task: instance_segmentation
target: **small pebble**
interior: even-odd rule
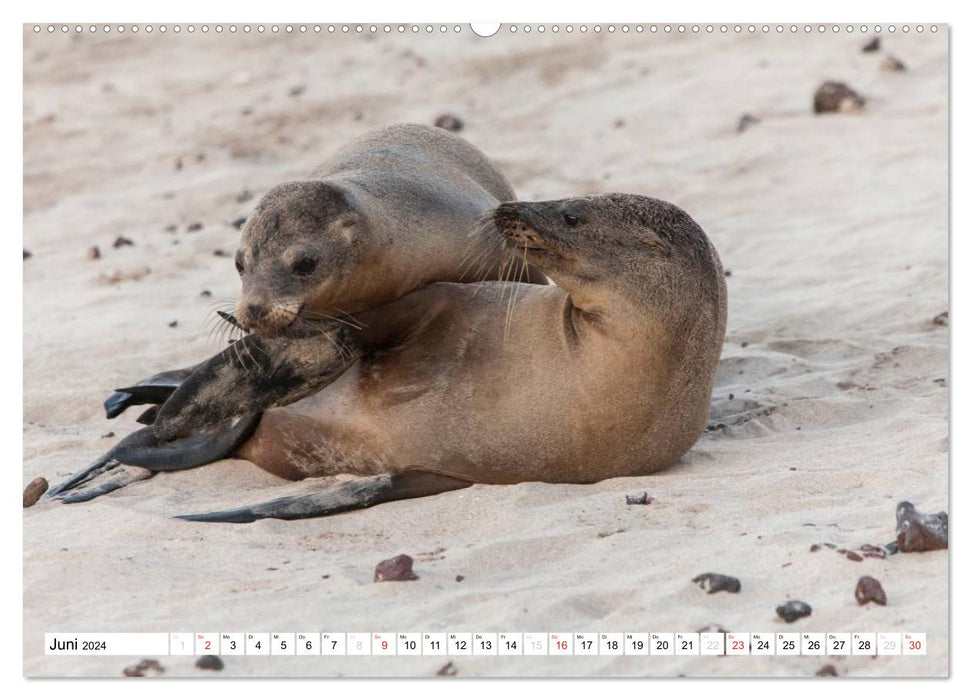
[[[87,251],[87,258],[91,260],[96,260],[101,258],[101,254],[100,250],[98,246],[91,246]]]
[[[933,324],[940,326],[949,326],[949,311],[945,311],[940,313],[933,318]]]
[[[193,222],[188,225],[186,230],[189,232],[195,232],[200,230],[203,228],[203,224],[200,222]]]
[[[698,633],[726,633],[729,631],[719,624],[713,623],[697,630]]]
[[[120,248],[126,246],[134,246],[134,241],[129,238],[122,236],[118,236],[112,244],[114,248]]]
[[[863,556],[853,551],[846,551],[845,555],[847,559],[858,562],[863,561]]]
[[[451,114],[443,114],[436,118],[434,124],[435,126],[451,132],[458,132],[462,130],[464,126],[463,121]]]
[[[837,677],[838,674],[835,668],[832,664],[827,664],[818,670],[815,674],[815,676],[822,677]]]
[[[174,328],[178,326],[178,321],[176,320],[172,320],[174,321],[169,322],[168,326],[171,328]]]
[[[625,496],[626,504],[629,505],[648,505],[654,502],[654,498],[648,496],[647,492],[642,492],[641,494],[632,496],[630,495]]]
[[[810,548],[810,552],[816,552],[820,550],[821,548],[819,544],[813,544]]]
[[[862,47],[862,51],[867,53],[879,51],[881,44],[879,37],[875,37],[868,42]]]
[[[437,671],[436,675],[441,676],[455,676],[457,673],[457,668],[450,660],[447,664],[442,667]]]
[[[617,118],[614,122],[613,126],[617,129],[622,128],[627,124],[623,118]]]
[[[153,676],[161,674],[165,670],[157,660],[153,659],[144,659],[137,664],[127,667],[123,671],[123,675],[129,677],[143,677],[147,675]]]
[[[38,501],[48,489],[49,485],[46,479],[42,477],[37,477],[28,484],[23,493],[23,508],[27,508],[32,506],[38,502]]]
[[[290,96],[296,97],[304,93],[307,87],[303,85],[298,85],[290,88],[288,92]]]
[[[736,129],[738,133],[742,133],[750,127],[760,123],[760,119],[750,114],[745,113],[739,119]]]
[[[242,216],[232,221],[231,225],[239,231],[246,223],[247,217]]]
[[[897,72],[906,71],[906,66],[902,61],[893,56],[887,56],[881,64],[881,68],[888,71]]]
[[[790,600],[781,605],[776,608],[776,614],[788,623],[791,623],[803,617],[811,615],[813,609],[809,605],[801,601],[795,600]]]
[[[32,257],[32,253],[28,250],[27,249],[23,249],[23,259],[25,260],[31,257]]]
[[[855,597],[859,605],[863,605],[872,602],[885,606],[887,602],[886,595],[879,581],[872,577],[868,576],[863,576],[858,581],[855,591]]]
[[[713,594],[717,592],[724,591],[732,593],[738,593],[741,587],[739,579],[731,576],[713,573],[705,573],[695,577],[692,582],[697,583],[702,590],[707,590],[709,594]]]
[[[175,233],[177,230],[177,226],[174,224],[170,224],[165,227],[164,231],[170,233]]]
[[[455,575],[457,576],[455,578],[456,582],[461,582],[465,580],[465,576],[461,575]]]
[[[232,254],[227,251],[223,249],[215,249],[213,252],[213,256],[218,257],[232,257]]]
[[[897,541],[886,544],[884,548],[888,555],[893,555],[898,553],[899,549]]]
[[[948,516],[946,512],[934,514],[920,513],[911,502],[904,501],[898,504],[896,512],[897,520],[897,544],[900,552],[916,552],[948,549]]]
[[[212,296],[212,292],[209,289],[205,289],[201,291],[200,296],[208,298]]]
[[[860,113],[866,105],[866,100],[846,84],[841,82],[829,81],[822,84],[817,90],[814,96],[813,107],[815,113],[839,112],[846,113]]]
[[[220,671],[224,669],[224,664],[218,655],[204,655],[197,660],[195,665],[198,669],[214,671]]]
[[[180,172],[183,168],[183,161],[181,157],[178,157],[175,161],[175,170]]]
[[[115,432],[113,431],[109,431],[109,432],[102,435],[101,436],[102,439],[105,439],[110,438],[115,436]]]
[[[374,578],[374,582],[391,581],[406,581],[417,580],[419,577],[412,571],[413,560],[410,556],[402,554],[391,559],[380,562],[375,569]]]

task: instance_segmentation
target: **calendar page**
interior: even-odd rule
[[[949,25],[934,22],[652,23],[644,5],[622,22],[290,22],[27,22],[23,34],[23,674],[28,677],[940,677],[949,675]]]

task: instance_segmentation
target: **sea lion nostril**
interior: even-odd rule
[[[254,320],[260,318],[264,313],[264,307],[259,304],[250,303],[246,306],[248,315]]]

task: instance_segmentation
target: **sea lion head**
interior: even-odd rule
[[[643,301],[658,300],[673,286],[679,288],[689,281],[718,296],[722,273],[717,255],[701,228],[683,210],[672,204],[645,196],[613,193],[551,201],[503,203],[494,210],[492,218],[507,247],[516,255],[537,266],[561,286],[583,286],[587,289],[614,289]]]
[[[243,329],[269,337],[281,334],[301,318],[318,318],[305,309],[328,288],[338,286],[347,275],[359,247],[354,241],[366,234],[367,221],[355,208],[347,192],[334,184],[318,181],[296,181],[282,184],[270,190],[261,200],[243,228],[240,245],[236,255],[236,267],[242,281],[242,292],[237,306],[236,319]]]

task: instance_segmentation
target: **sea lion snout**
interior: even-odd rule
[[[275,304],[261,299],[243,299],[238,302],[236,319],[241,327],[247,331],[270,337],[277,335],[291,325],[299,317],[300,306],[292,304]]]

